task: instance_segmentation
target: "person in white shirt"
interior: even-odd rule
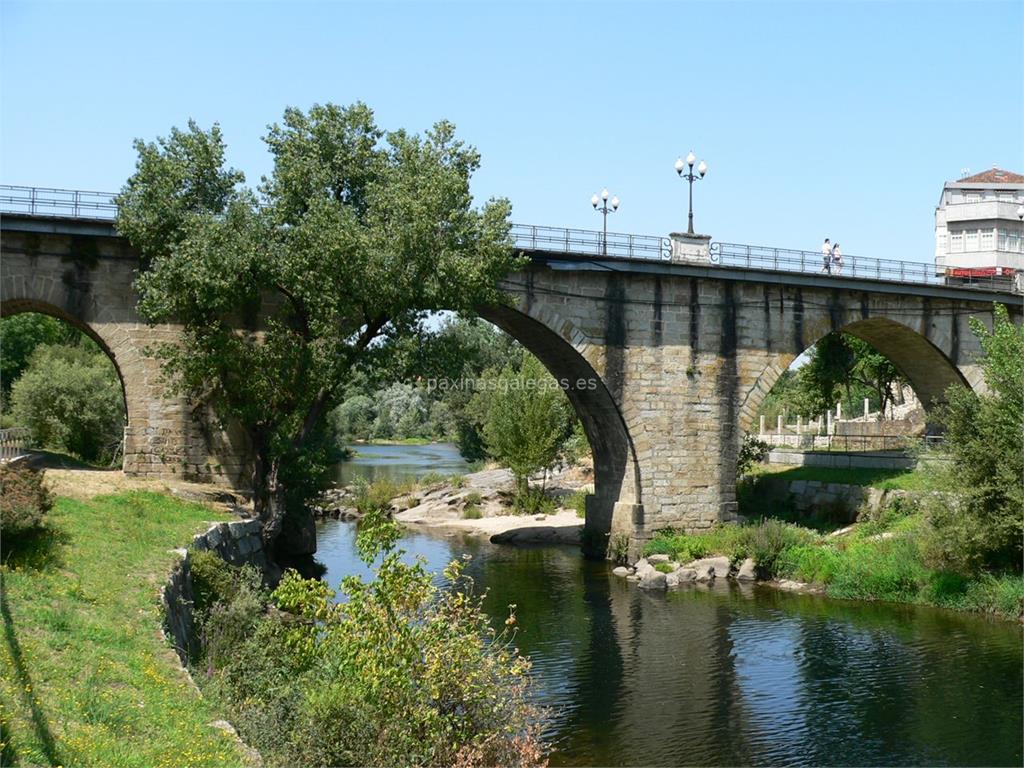
[[[821,251],[823,259],[823,263],[822,272],[831,273],[832,259],[832,247],[829,238],[825,238]]]
[[[837,241],[833,247],[831,256],[833,272],[835,274],[841,274],[843,266],[843,260],[840,245]]]

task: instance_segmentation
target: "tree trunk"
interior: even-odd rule
[[[280,534],[285,511],[284,492],[278,481],[280,460],[271,458],[266,446],[258,443],[255,447],[252,474],[253,500],[253,512],[263,525],[262,536],[265,544],[270,545]]]

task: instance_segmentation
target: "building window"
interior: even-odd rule
[[[963,232],[950,232],[950,253],[962,253],[964,250],[964,243]]]
[[[976,190],[967,190],[965,193],[965,202],[970,203],[981,202],[981,195],[980,191]]]
[[[966,252],[979,251],[979,234],[977,229],[964,230],[964,249]]]
[[[980,229],[980,250],[985,251],[990,251],[994,249],[994,228]]]

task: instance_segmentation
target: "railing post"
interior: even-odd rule
[[[900,278],[901,282],[905,282],[904,265],[904,264],[901,260],[900,265]]]
[[[35,215],[36,211],[36,188],[32,187],[30,190],[30,213]]]

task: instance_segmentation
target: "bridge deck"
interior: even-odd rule
[[[664,237],[520,224],[511,225],[512,245],[539,261],[544,260],[553,268],[589,268],[621,271],[660,271],[663,266],[673,273],[747,281],[842,287],[846,289],[892,292],[894,285],[924,295],[1003,301],[1019,296],[1009,275],[954,277],[936,273],[932,263],[844,255],[840,273],[824,273],[821,252],[722,242],[711,243],[708,263],[671,261],[670,239]],[[117,211],[113,193],[4,185],[0,185],[0,212],[4,213],[3,227],[14,230],[117,237],[113,224]]]

